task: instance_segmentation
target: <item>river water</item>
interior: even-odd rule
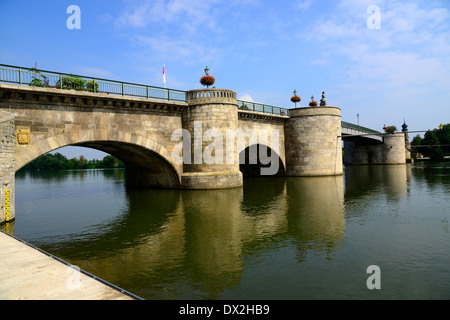
[[[244,188],[206,191],[156,190],[130,190],[126,187],[124,169],[21,173],[16,175],[16,220],[7,227],[10,233],[89,272],[145,299],[354,299],[450,299],[450,162],[386,166],[365,166],[345,167],[343,176],[333,177],[301,178],[268,177],[244,178]],[[377,266],[379,271],[368,270],[369,266]],[[380,285],[374,288],[367,283]]]

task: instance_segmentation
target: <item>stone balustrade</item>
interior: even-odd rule
[[[236,98],[236,94],[234,91],[226,89],[217,89],[214,88],[210,89],[202,89],[192,90],[187,92],[187,103],[193,105],[218,103],[224,104],[226,103],[233,104],[237,105]]]

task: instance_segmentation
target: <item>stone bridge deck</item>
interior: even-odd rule
[[[376,131],[371,129],[354,124],[347,122],[341,121],[342,131],[342,139],[348,141],[360,142],[362,141],[366,144],[378,144],[383,143],[383,138],[382,133]]]

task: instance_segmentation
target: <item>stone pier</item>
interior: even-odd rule
[[[341,120],[341,109],[336,107],[326,106],[314,107],[299,108],[290,110],[290,118],[286,124],[285,128],[286,146],[286,176],[324,176],[339,175],[343,174],[342,157]]]
[[[348,141],[345,141],[344,146],[344,164],[349,165],[378,165],[401,164],[406,164],[405,147],[405,137],[404,133],[395,133],[393,134],[387,133],[383,135],[383,143],[372,145],[360,144]]]
[[[183,171],[181,178],[181,184],[183,189],[217,189],[239,187],[243,185],[243,180],[239,165],[239,160],[236,142],[227,141],[227,131],[234,132],[238,129],[238,113],[236,95],[235,91],[224,89],[200,89],[187,92],[187,99],[188,107],[184,111],[182,117],[182,128],[190,134],[190,145],[183,149],[184,156]]]

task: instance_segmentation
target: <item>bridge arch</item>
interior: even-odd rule
[[[73,132],[67,132],[37,141],[32,144],[16,150],[15,158],[17,171],[28,163],[42,155],[57,149],[68,146],[75,146],[86,147],[96,149],[110,154],[124,162],[127,166],[127,185],[134,186],[172,188],[179,188],[182,168],[171,161],[170,152],[156,141],[146,136],[127,132],[103,129],[90,129]]]
[[[243,149],[238,150],[239,154],[240,171],[241,171],[244,177],[260,176],[264,175],[273,176],[285,176],[285,164],[282,158],[274,149],[269,146],[261,144],[253,144]]]

